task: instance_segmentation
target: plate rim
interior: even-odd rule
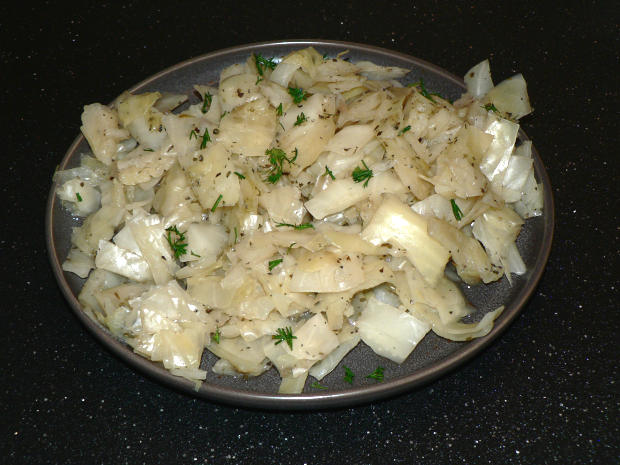
[[[132,351],[130,347],[113,336],[103,326],[91,319],[81,307],[64,275],[54,242],[54,207],[57,200],[55,193],[57,184],[53,181],[47,198],[45,228],[47,252],[55,279],[73,312],[101,344],[133,369],[137,368],[142,374],[163,384],[191,395],[238,407],[278,410],[311,410],[350,406],[384,399],[425,385],[464,364],[488,346],[505,331],[521,312],[535,291],[542,276],[551,251],[555,226],[555,212],[552,186],[547,172],[534,144],[532,144],[532,152],[537,179],[543,186],[543,237],[528,279],[523,289],[496,321],[491,331],[486,336],[470,341],[444,358],[421,368],[410,374],[387,382],[331,392],[284,394],[256,392],[219,386],[204,382],[197,391],[193,382],[173,375],[157,364]],[[279,40],[250,43],[229,47],[193,57],[170,66],[148,77],[129,88],[129,93],[139,90],[154,81],[173,72],[196,63],[226,55],[276,47],[326,46],[353,49],[362,52],[375,52],[388,58],[396,58],[414,63],[419,67],[438,74],[465,89],[463,80],[450,72],[424,60],[404,53],[380,47],[352,42],[316,39],[301,39],[297,40]],[[56,169],[64,169],[79,145],[84,141],[84,136],[80,133],[68,148]],[[521,128],[518,136],[523,140],[531,140]]]

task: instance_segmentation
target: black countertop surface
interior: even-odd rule
[[[616,2],[458,2],[315,2],[123,2],[122,6],[106,2],[91,6],[61,2],[3,3],[0,7],[0,90],[5,128],[1,190],[4,200],[0,241],[3,332],[1,339],[0,463],[99,463],[210,463],[382,464],[515,463],[610,464],[619,462],[618,313],[619,192],[618,129],[619,16]],[[517,72],[524,73],[535,112],[521,122],[538,149],[551,179],[556,203],[556,234],[547,269],[532,299],[505,333],[474,360],[427,386],[388,400],[348,409],[303,413],[255,411],[214,404],[173,391],[134,371],[101,346],[77,320],[57,288],[47,259],[44,234],[45,203],[53,171],[79,130],[82,104],[109,100],[150,74],[188,58],[238,44],[286,38],[319,38],[367,43],[413,55],[461,75],[474,64],[489,56],[496,82]]]

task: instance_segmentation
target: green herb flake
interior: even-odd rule
[[[212,340],[216,343],[218,344],[220,343],[220,339],[221,333],[219,328],[217,328],[215,332],[212,336]]]
[[[487,111],[491,111],[497,113],[499,113],[499,111],[495,106],[493,103],[488,103],[485,105],[481,107]]]
[[[362,162],[364,169],[357,167],[354,170],[352,174],[353,180],[358,183],[364,181],[365,181],[363,187],[367,187],[369,180],[373,177],[373,173],[371,169],[369,169],[365,162],[362,159]]]
[[[268,59],[264,57],[260,54],[255,54],[254,57],[258,74],[263,77],[265,69],[269,69],[274,70],[277,65],[273,58],[273,57]]]
[[[452,209],[454,216],[457,221],[460,221],[464,215],[463,214],[455,200],[456,199],[451,199],[450,201]]]
[[[307,118],[303,112],[302,112],[297,116],[296,121],[294,124],[294,126],[298,126],[302,124],[307,121]]]
[[[203,104],[201,108],[201,112],[204,114],[207,113],[209,108],[210,108],[212,101],[212,95],[208,92],[204,94],[203,99]]]
[[[288,255],[292,249],[295,244],[296,246],[296,242],[291,243],[287,248],[286,253]]]
[[[325,170],[325,174],[329,176],[332,180],[334,180],[336,179],[332,171],[326,165]]]
[[[199,132],[197,128],[195,128],[191,130],[189,135],[189,139],[195,138],[198,139],[198,134]]]
[[[328,54],[326,52],[325,55],[324,53],[322,57],[323,59],[324,60],[328,60],[329,58]]]
[[[234,243],[236,244],[238,241],[238,232],[237,227],[234,227]]]
[[[207,143],[211,141],[210,134],[209,136],[208,128],[205,128],[205,131],[202,137],[200,148],[203,149],[206,147]]]
[[[295,149],[295,156],[292,158],[288,158],[283,150],[276,148],[266,150],[265,154],[269,156],[269,161],[272,166],[269,174],[266,180],[270,183],[275,184],[277,183],[283,174],[283,165],[284,161],[288,162],[288,163],[293,165],[298,155],[297,149]]]
[[[306,100],[308,98],[308,94],[304,92],[302,88],[294,88],[290,87],[288,88],[288,92],[293,98],[293,100],[295,104],[299,104],[302,100]]]
[[[150,152],[154,152],[154,150],[150,148],[146,148],[142,150],[145,150],[143,151]]]
[[[302,230],[312,228],[314,229],[314,225],[311,223],[304,223],[297,225],[292,224],[288,223],[278,223],[277,222],[276,227],[291,227],[297,230]]]
[[[277,114],[277,116],[282,116],[283,114],[283,108],[282,103],[280,103],[276,110]]]
[[[211,208],[211,212],[215,212],[215,211],[223,197],[223,196],[221,193],[217,198],[216,200]]]
[[[225,111],[221,114],[220,119],[220,120],[224,118],[224,116],[226,116],[229,112],[227,111]]]
[[[280,259],[275,259],[268,262],[268,267],[270,272],[271,271],[277,266],[284,261],[283,260],[282,258],[278,258]]]
[[[343,378],[344,381],[350,384],[353,384],[353,380],[355,376],[355,375],[349,367],[345,366],[343,366],[345,373],[344,377]]]
[[[166,228],[167,233],[166,238],[170,246],[174,253],[175,258],[179,258],[182,254],[183,255],[187,253],[186,249],[188,245],[185,241],[185,234],[180,232],[176,226],[176,225]],[[172,233],[176,236],[173,240]]]
[[[411,130],[411,126],[409,125],[407,126],[401,130],[399,131],[398,135],[401,135],[410,130]]]
[[[200,255],[195,253],[196,252],[191,251],[190,254],[190,255],[200,258],[202,257]]]
[[[366,376],[366,378],[369,378],[374,379],[380,382],[384,381],[384,368],[380,366],[378,366],[376,370],[372,373]]]
[[[321,384],[317,381],[316,381],[311,384],[311,387],[317,389],[324,390],[328,389],[328,387]]]
[[[83,200],[83,199],[79,192],[76,192],[76,197],[78,201],[78,202],[82,202]]]
[[[238,178],[242,180],[247,178],[241,173],[236,171],[235,170],[234,174],[239,177]]]
[[[413,83],[408,84],[407,87],[415,87],[419,89],[420,94],[429,100],[434,103],[438,103],[433,99],[433,96],[437,96],[445,100],[444,96],[443,98],[439,93],[429,93],[425,86],[423,79],[422,78],[418,81]]]
[[[275,345],[277,345],[284,341],[286,342],[291,350],[293,349],[293,339],[298,339],[293,334],[291,327],[287,327],[283,328],[278,328],[275,335],[272,335],[272,340],[276,340]]]

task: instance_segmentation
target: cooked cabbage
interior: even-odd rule
[[[454,104],[419,85],[405,87],[397,81],[409,72],[402,68],[324,57],[311,47],[271,59],[254,55],[221,71],[217,86],[195,84],[198,101],[190,101],[182,112],[173,112],[188,96],[155,92],[122,95],[110,106],[95,104],[84,106],[82,130],[95,157],[83,156],[81,166],[56,173],[57,194],[72,214],[86,218],[72,233],[72,247],[62,269],[87,279],[78,299],[88,313],[143,356],[160,363],[173,374],[201,383],[211,376],[202,355],[205,348],[219,358],[210,370],[220,376],[257,376],[273,367],[281,374],[280,394],[300,393],[310,376],[321,381],[361,342],[395,363],[403,363],[429,331],[456,342],[487,335],[502,307],[479,318],[454,281],[450,260],[461,280],[468,284],[487,283],[527,271],[515,243],[524,219],[542,213],[542,187],[535,178],[530,143],[517,144],[518,119],[531,111],[524,80],[520,74],[493,87],[488,60],[479,64],[464,76],[468,92]]]

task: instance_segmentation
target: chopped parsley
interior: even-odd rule
[[[258,85],[263,79],[262,77],[258,76],[256,81],[255,84],[256,85]]]
[[[268,267],[270,272],[271,271],[277,266],[284,261],[283,260],[282,258],[278,258],[280,259],[275,259],[268,262]]]
[[[325,170],[325,174],[329,176],[332,180],[334,180],[336,179],[332,171],[326,165]]]
[[[298,126],[307,121],[307,118],[303,112],[302,112],[297,116],[296,121],[294,124],[294,126]]]
[[[264,57],[260,54],[255,54],[254,57],[258,74],[263,77],[265,69],[269,69],[274,70],[277,65],[273,58],[273,57],[268,59]]]
[[[210,134],[209,136],[208,128],[205,128],[204,135],[203,133],[200,146],[201,150],[205,148],[207,143],[211,141]],[[199,132],[198,128],[195,128],[190,131],[189,137],[190,141],[193,138],[199,139]]]
[[[365,162],[362,159],[362,164],[364,165],[364,169],[357,167],[354,170],[352,174],[353,180],[358,183],[364,181],[365,181],[363,187],[367,187],[369,180],[373,177],[373,173],[371,169],[369,169]]]
[[[154,152],[154,150],[150,148],[146,148],[142,150],[149,152]]]
[[[355,376],[355,375],[349,367],[345,366],[343,366],[345,373],[344,377],[343,378],[344,381],[350,384],[353,384],[353,380]]]
[[[196,252],[191,251],[190,254],[190,255],[200,258],[202,257],[200,255],[195,253]]]
[[[83,199],[79,192],[76,192],[76,197],[78,201],[78,202],[82,202],[83,200]]]
[[[297,225],[286,223],[278,223],[277,222],[276,227],[291,227],[297,230],[302,230],[312,228],[314,229],[314,225],[311,223],[304,223]]]
[[[211,141],[210,134],[209,136],[208,128],[205,128],[205,131],[202,137],[200,148],[203,149],[205,148],[207,143]]]
[[[296,243],[297,242],[293,242],[287,247],[286,254],[288,255],[290,251]]]
[[[401,135],[410,130],[411,130],[411,126],[409,125],[407,126],[401,130],[399,131],[398,135]]]
[[[324,390],[328,389],[328,387],[321,384],[317,381],[316,381],[311,384],[311,386],[312,388]]]
[[[185,234],[180,232],[175,225],[168,228],[166,228],[167,234],[166,238],[170,246],[174,253],[175,258],[179,258],[182,254],[183,255],[187,253],[186,249],[188,245],[185,241]],[[172,233],[176,236],[173,240]]]
[[[451,199],[450,201],[452,209],[454,216],[457,221],[460,221],[464,215],[463,214],[455,200],[456,199]]]
[[[204,94],[203,99],[203,104],[201,108],[201,111],[203,114],[206,113],[211,105],[212,101],[212,95],[208,92]]]
[[[499,113],[499,111],[495,106],[493,103],[488,103],[485,105],[481,107],[488,111],[492,111],[496,113]]]
[[[384,368],[380,366],[378,366],[376,370],[372,373],[366,376],[366,378],[371,378],[381,382],[384,380]]]
[[[283,112],[283,108],[282,103],[280,103],[276,110],[278,116],[282,116]]]
[[[299,104],[302,100],[306,100],[308,98],[308,94],[304,92],[302,88],[293,88],[289,87],[288,89],[288,93],[293,97],[293,100],[295,104]]]
[[[221,335],[220,330],[218,327],[215,332],[212,336],[212,340],[218,344],[220,343],[220,337]]]
[[[295,156],[292,158],[288,158],[283,150],[276,148],[266,150],[265,154],[269,156],[269,161],[272,166],[269,174],[266,180],[270,183],[275,184],[279,181],[283,173],[283,165],[284,161],[288,162],[288,163],[293,165],[298,155],[297,149],[295,149]]]
[[[425,86],[424,82],[422,78],[420,78],[420,80],[416,82],[408,84],[407,87],[415,87],[419,89],[420,94],[434,103],[438,103],[433,99],[433,95],[441,98],[445,100],[445,98],[438,93],[429,93]]]
[[[235,171],[234,174],[237,175],[239,179],[246,179],[246,178],[242,173]]]
[[[275,335],[272,335],[272,339],[276,340],[275,345],[277,345],[284,341],[287,343],[291,350],[293,349],[293,339],[296,339],[297,337],[293,335],[291,327],[286,327],[284,328],[278,328]]]
[[[226,116],[229,112],[227,111],[225,111],[221,114],[220,119],[220,120],[224,118],[224,116]]]

